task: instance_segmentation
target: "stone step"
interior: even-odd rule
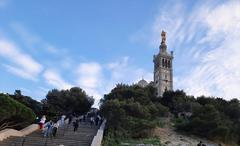
[[[47,145],[51,146],[52,145],[58,144],[58,145],[60,144],[64,144],[64,146],[71,145],[90,145],[91,141],[91,139],[89,140],[79,140],[63,139],[54,139],[38,138],[31,138],[31,137],[27,139],[26,140],[24,144],[26,146],[31,145],[35,145],[35,146],[39,145],[40,146],[44,146],[44,145],[46,142],[47,139]],[[2,144],[1,142],[1,146],[4,145],[17,145],[15,146],[19,145],[22,145],[23,139],[24,138],[19,138],[13,137],[13,138],[3,142]]]
[[[43,137],[43,133],[39,130],[34,132],[30,134],[25,137],[11,137],[1,142],[0,141],[0,146],[22,146],[23,139],[25,138],[25,141],[24,146],[45,146],[45,142],[47,145],[48,146],[58,146],[61,144],[63,144],[65,146],[90,146],[93,138],[96,134],[98,129],[98,126],[92,126],[88,124],[80,124],[78,129],[75,133],[73,130],[73,126],[70,124],[71,125],[66,125],[63,127],[61,127],[58,129],[56,137],[52,138],[47,138]],[[47,139],[47,144],[46,142]]]

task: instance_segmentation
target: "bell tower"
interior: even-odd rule
[[[158,54],[153,56],[154,68],[154,85],[157,90],[157,96],[162,96],[165,91],[169,90],[173,90],[173,72],[172,65],[173,55],[173,51],[171,51],[170,55],[167,51],[166,38],[166,32],[162,31],[161,36],[162,39],[159,48],[160,49]]]

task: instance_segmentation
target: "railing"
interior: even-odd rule
[[[91,144],[91,146],[101,146],[102,141],[103,137],[104,130],[105,128],[106,120],[104,120],[101,125],[97,132],[97,134],[95,135]]]

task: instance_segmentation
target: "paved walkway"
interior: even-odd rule
[[[96,135],[97,131],[98,128],[95,126],[91,126],[87,123],[81,123],[79,126],[78,130],[75,132],[73,132],[73,128],[72,124],[68,125],[66,125],[63,127],[58,129],[58,130],[57,134],[55,138],[44,138],[43,135],[40,130],[37,131],[30,134],[25,137],[11,137],[1,142],[0,141],[0,146],[22,146],[23,141],[25,140],[24,145],[25,146],[58,146],[62,144],[64,146],[90,146],[93,138]]]

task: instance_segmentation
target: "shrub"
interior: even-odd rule
[[[35,117],[35,115],[33,111],[29,108],[22,104],[11,98],[7,95],[3,94],[0,94],[0,118],[1,116],[0,123],[0,130],[7,128],[15,128],[19,129],[24,127],[28,125],[34,121]]]
[[[109,94],[105,95],[101,102],[100,110],[102,115],[107,119],[107,133],[106,137],[108,140],[111,136],[111,142],[114,138],[116,139],[123,138],[121,139],[128,138],[146,138],[152,135],[152,131],[159,123],[159,117],[166,116],[168,115],[168,108],[162,105],[159,100],[155,100],[158,98],[152,93],[153,88],[148,87],[144,88],[135,85],[131,86],[121,84],[116,86]]]

